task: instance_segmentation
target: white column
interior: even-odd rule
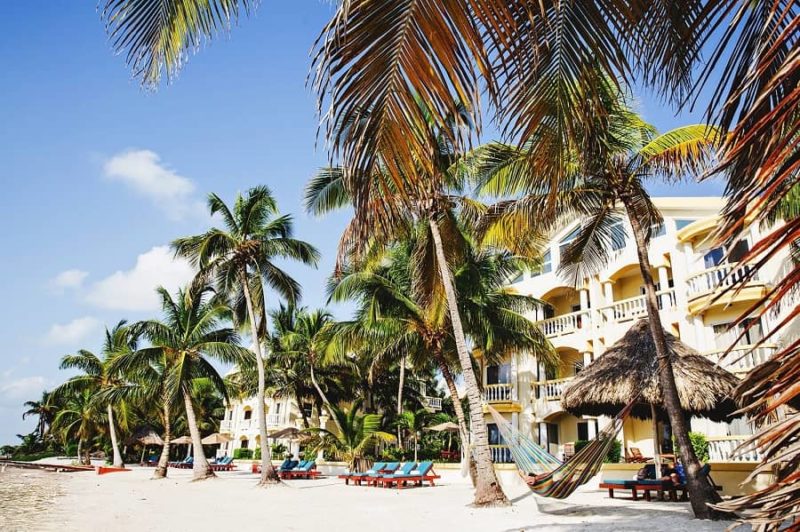
[[[658,271],[660,290],[663,291],[667,291],[669,288],[669,281],[667,265],[666,264],[658,266]],[[668,310],[672,308],[672,305],[669,294],[663,294],[661,297],[662,310]]]
[[[588,419],[587,421],[588,433],[588,439],[590,440],[594,439],[597,435],[596,429],[597,425],[597,421],[594,419]]]
[[[592,361],[592,352],[590,351],[586,351],[584,352],[583,353],[583,358],[584,368],[588,367],[589,365]]]
[[[610,305],[614,303],[613,288],[614,281],[610,280],[604,280],[603,283],[603,289],[605,301],[606,305]]]
[[[517,358],[514,354],[510,358],[510,381],[512,386],[511,393],[511,397],[512,401],[518,401],[518,388],[519,384],[518,379],[518,367]]]

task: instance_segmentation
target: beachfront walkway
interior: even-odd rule
[[[508,496],[515,497],[514,505],[508,508],[474,509],[467,506],[471,498],[471,487],[455,473],[446,473],[439,486],[404,490],[346,486],[335,477],[313,481],[290,481],[287,486],[266,490],[256,489],[256,476],[247,472],[221,473],[218,479],[190,484],[191,470],[170,470],[170,480],[150,481],[151,469],[134,468],[132,472],[98,476],[92,473],[60,474],[64,495],[56,499],[56,506],[38,527],[45,530],[160,531],[211,531],[290,530],[294,531],[329,530],[372,530],[505,531],[528,530],[558,531],[575,530],[723,530],[726,524],[692,521],[687,503],[651,503],[607,498],[604,491],[580,491],[564,502],[535,497],[519,486],[507,489]]]

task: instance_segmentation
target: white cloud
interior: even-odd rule
[[[90,286],[86,298],[88,302],[105,309],[132,311],[157,311],[160,307],[159,300],[155,290],[158,286],[163,286],[172,292],[192,279],[195,271],[187,261],[174,258],[173,254],[167,246],[158,246],[138,256],[132,270],[118,271]]]
[[[195,185],[190,179],[180,175],[163,164],[159,155],[151,150],[129,150],[115,155],[105,162],[103,169],[105,176],[110,180],[120,182],[129,187],[158,206],[169,217],[176,220],[184,218],[189,214],[200,214],[203,208],[201,203],[194,197]]]
[[[15,379],[3,380],[0,384],[0,406],[20,406],[20,403],[24,401],[38,398],[41,392],[47,388],[50,382],[42,376],[31,376]]]
[[[85,279],[88,275],[88,272],[76,269],[70,269],[60,273],[53,278],[48,283],[53,292],[61,294],[67,289],[75,289],[80,287]]]
[[[101,323],[98,319],[90,316],[77,318],[65,324],[53,324],[44,337],[44,343],[48,345],[74,345],[79,343],[93,333],[99,330]]]

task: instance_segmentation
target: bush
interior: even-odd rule
[[[253,459],[253,450],[241,448],[236,448],[233,453],[233,459]]]
[[[709,459],[709,444],[705,435],[701,433],[693,432],[688,433],[692,446],[697,457],[700,462],[707,462]]]
[[[272,460],[279,460],[283,459],[286,455],[288,450],[286,446],[280,443],[274,443],[271,447],[271,456]]]
[[[394,462],[405,461],[408,453],[406,450],[396,446],[392,446],[384,449],[381,453],[380,458],[383,461]],[[413,451],[411,451],[411,456],[413,456]]]
[[[622,445],[619,440],[615,439],[613,442],[611,447],[606,455],[604,459],[604,463],[619,463],[621,459],[622,451]],[[587,440],[577,440],[574,445],[576,454],[590,442]]]

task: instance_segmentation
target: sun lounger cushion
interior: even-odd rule
[[[427,475],[433,467],[433,463],[429,461],[418,464],[417,468],[412,470],[407,473],[401,472],[390,476],[393,478],[412,478],[423,477]]]

